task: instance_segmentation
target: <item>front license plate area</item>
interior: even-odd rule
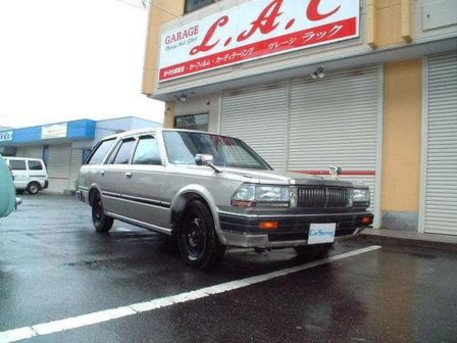
[[[336,223],[311,223],[308,236],[308,244],[315,244],[330,243],[334,242],[335,238]]]

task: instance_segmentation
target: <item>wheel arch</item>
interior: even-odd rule
[[[218,209],[214,199],[211,194],[207,189],[200,185],[188,185],[179,191],[173,200],[171,204],[171,212],[170,225],[174,232],[177,224],[181,215],[187,204],[190,200],[197,199],[203,202],[208,208],[212,216],[215,230],[221,244],[226,245],[226,240],[221,230],[220,222],[218,214]]]
[[[88,198],[87,197],[89,205],[91,206],[93,205],[93,201],[94,195],[98,192],[100,195],[101,197],[102,193],[100,189],[97,185],[94,184],[89,187]]]

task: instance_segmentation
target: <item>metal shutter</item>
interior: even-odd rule
[[[43,157],[43,146],[41,145],[37,145],[39,146],[35,146],[19,147],[17,148],[16,155],[18,157],[25,157],[42,159]]]
[[[83,156],[83,149],[72,149],[71,152],[70,173],[70,177],[68,187],[68,189],[73,190],[75,189],[75,182],[78,180],[80,168],[82,164]]]
[[[291,81],[290,125],[288,169],[292,171],[309,171],[317,173],[328,170],[328,166],[337,165],[342,167],[345,174],[342,178],[353,181],[361,181],[370,187],[372,199],[372,208],[378,208],[374,205],[376,188],[377,147],[378,143],[377,130],[378,113],[380,109],[378,105],[380,90],[380,83],[378,79],[378,68],[376,65],[335,72],[328,72],[323,80],[315,81],[309,78],[303,78]]]
[[[285,160],[288,104],[288,90],[287,83],[283,82],[281,83],[275,83],[265,86],[250,88],[229,92],[223,93],[220,130],[222,134],[233,136],[243,140],[260,154],[274,169],[285,170]]]
[[[423,210],[421,221],[421,230],[430,233],[436,233],[457,235],[457,53],[431,56],[428,58],[427,89],[425,124],[426,135],[425,158],[426,162],[425,173],[425,187],[422,200]]]
[[[62,192],[68,189],[68,186],[70,174],[71,145],[49,145],[49,157],[47,166],[49,179],[49,190],[55,192]]]

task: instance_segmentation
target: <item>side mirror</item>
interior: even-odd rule
[[[220,173],[223,171],[221,170],[213,164],[213,156],[209,154],[196,154],[195,157],[195,163],[199,166],[208,166],[212,168],[216,173]]]
[[[213,163],[213,156],[208,154],[196,154],[195,157],[195,161],[197,165],[202,166],[208,166]]]

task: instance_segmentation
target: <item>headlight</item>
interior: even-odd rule
[[[250,185],[242,185],[235,193],[232,197],[231,202],[233,206],[250,207],[260,206],[275,207],[289,207],[289,204],[291,196],[291,189],[287,186],[272,186]]]
[[[250,201],[254,201],[255,199],[255,193],[256,193],[254,185],[242,185],[237,191],[232,198],[232,200]]]
[[[257,187],[256,188],[256,195],[255,197],[257,201],[289,201],[289,189],[288,187],[266,186],[259,186]]]
[[[369,206],[370,200],[370,192],[368,188],[357,188],[353,189],[353,202],[354,206],[360,205],[364,205]]]

